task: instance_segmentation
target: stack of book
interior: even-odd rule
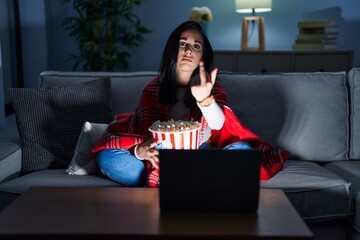
[[[293,45],[292,44],[292,49],[297,50],[322,50],[337,49],[338,30],[336,22],[332,20],[324,19],[320,19],[318,20],[307,20],[299,21],[298,24],[299,33]]]

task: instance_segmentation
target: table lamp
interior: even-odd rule
[[[262,12],[266,12],[271,11],[272,4],[272,0],[235,0],[235,4],[236,12],[241,13],[252,13],[252,17],[244,17],[242,20],[242,26],[241,49],[244,50],[265,50],[264,22],[264,18],[259,16],[255,16],[255,13]],[[250,21],[253,25],[251,26],[254,27],[256,21],[258,24],[258,47],[252,48],[248,48],[249,29],[249,25]]]

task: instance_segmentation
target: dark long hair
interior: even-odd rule
[[[190,29],[198,31],[202,36],[204,41],[203,52],[203,58],[206,72],[210,72],[212,66],[213,60],[213,50],[211,45],[206,35],[201,26],[197,22],[191,21],[186,21],[177,27],[170,35],[168,39],[164,49],[159,71],[159,75],[161,84],[160,88],[159,97],[159,102],[166,104],[175,104],[177,101],[177,95],[176,95],[178,84],[178,79],[176,71],[176,67],[178,55],[180,37],[183,32]],[[196,105],[195,98],[191,95],[190,88],[189,88],[185,95],[185,105],[189,107]],[[194,70],[193,76],[199,73],[199,68]]]

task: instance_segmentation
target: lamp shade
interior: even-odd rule
[[[235,6],[236,12],[243,13],[262,12],[266,12],[271,11],[272,5],[272,0],[235,0]]]

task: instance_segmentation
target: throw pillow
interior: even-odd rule
[[[111,81],[109,77],[105,77],[83,83],[51,88],[11,88],[10,92],[22,146],[22,172],[25,173],[39,170],[52,169],[67,168],[73,156],[79,134],[85,121],[99,123],[110,122],[113,118],[111,98]]]
[[[92,155],[90,151],[98,142],[105,132],[109,124],[99,124],[86,122],[84,124],[77,143],[74,155],[70,164],[66,172],[71,175],[83,175],[92,174],[96,172],[96,165],[95,160]]]

